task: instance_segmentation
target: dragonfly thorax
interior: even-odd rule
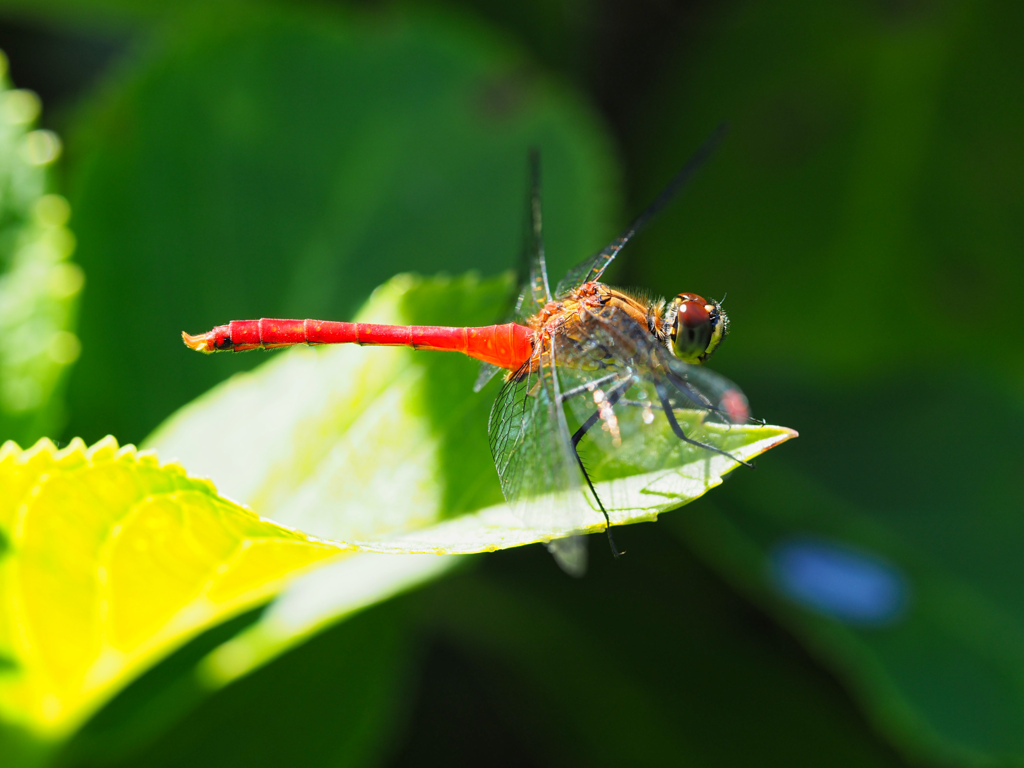
[[[690,293],[681,293],[665,306],[662,323],[667,332],[669,347],[675,356],[687,363],[700,364],[706,361],[728,333],[728,319],[719,302],[706,300],[701,296]]]

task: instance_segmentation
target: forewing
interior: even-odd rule
[[[514,313],[514,319],[518,322],[522,322],[534,315],[552,299],[548,278],[543,240],[540,182],[540,160],[538,150],[532,150],[530,154],[530,181],[527,205],[527,217],[523,256],[520,268],[521,276],[525,276],[523,287]]]
[[[653,202],[616,238],[598,253],[577,265],[568,272],[557,285],[555,295],[560,296],[586,282],[597,281],[628,241],[648,223],[650,219],[664,207],[684,186],[708,158],[726,133],[727,125],[722,123],[693,155]]]
[[[562,296],[585,282],[596,279],[600,276],[622,248],[635,233],[635,224],[628,229],[598,253],[584,260],[569,270],[558,283],[555,290],[555,295]]]

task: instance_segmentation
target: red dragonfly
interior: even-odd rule
[[[702,366],[729,332],[729,321],[719,302],[682,292],[670,300],[652,300],[600,283],[601,276],[625,244],[678,192],[722,137],[721,127],[695,154],[655,200],[617,239],[572,269],[552,291],[548,280],[542,236],[539,165],[536,153],[532,153],[526,250],[529,271],[510,323],[481,327],[402,326],[313,320],[268,319],[233,321],[200,335],[181,334],[187,346],[203,353],[342,343],[395,346],[460,352],[483,362],[477,391],[500,369],[505,369],[504,383],[491,410],[487,432],[505,500],[530,520],[559,520],[566,535],[547,544],[559,563],[570,573],[582,573],[587,557],[578,533],[602,523],[616,556],[608,507],[597,491],[594,480],[681,466],[700,452],[718,453],[746,465],[714,444],[714,426],[751,421],[745,397],[736,386]]]

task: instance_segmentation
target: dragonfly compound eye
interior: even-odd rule
[[[728,331],[728,321],[724,311],[718,302],[709,302],[699,295],[686,293],[678,295],[669,306],[669,315],[665,318],[671,329],[670,334],[672,350],[677,357],[687,363],[698,364],[705,362],[717,347]]]

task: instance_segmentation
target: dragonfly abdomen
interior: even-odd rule
[[[196,336],[182,333],[186,345],[195,350],[207,353],[222,351],[246,351],[256,349],[270,349],[290,346],[352,343],[361,345],[404,346],[426,350],[455,351],[505,369],[516,369],[531,357],[533,346],[533,333],[529,328],[513,323],[481,327],[412,326],[313,320],[262,318],[258,320],[233,321]]]

